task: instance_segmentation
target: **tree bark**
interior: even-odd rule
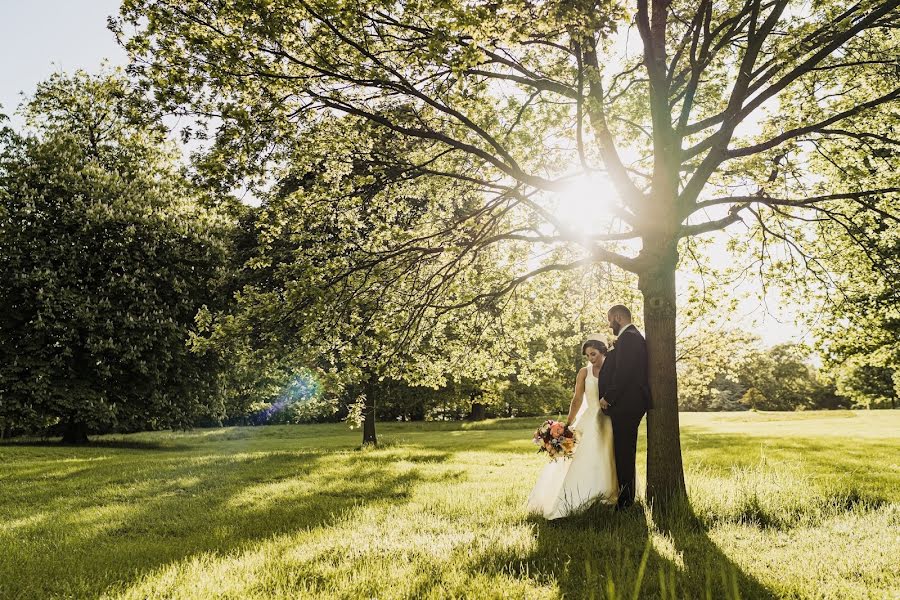
[[[84,444],[88,443],[87,428],[86,424],[69,420],[66,424],[63,434],[62,441],[63,444]]]
[[[362,443],[365,447],[367,445],[376,446],[377,442],[375,422],[375,392],[372,386],[367,386],[365,393],[363,432],[363,439]]]
[[[686,495],[680,441],[676,366],[676,309],[675,280],[677,253],[674,242],[668,248],[656,254],[657,259],[650,262],[651,266],[639,275],[639,287],[644,297],[644,314],[648,355],[648,376],[651,393],[651,403],[647,416],[647,500],[658,505]]]

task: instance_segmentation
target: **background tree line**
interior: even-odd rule
[[[377,156],[410,150],[363,127],[350,136],[333,121],[320,126],[333,131],[327,145],[300,150],[258,207],[242,204],[227,192],[227,163],[240,155],[197,154],[187,168],[144,95],[121,73],[58,75],[40,85],[23,110],[28,126],[23,133],[4,127],[0,141],[0,384],[0,432],[4,435],[61,433],[67,442],[85,441],[88,433],[223,424],[297,423],[331,420],[412,420],[526,416],[564,412],[580,357],[577,345],[587,332],[605,329],[603,311],[612,301],[634,299],[634,279],[600,266],[546,273],[541,280],[523,281],[507,297],[485,296],[436,314],[407,355],[389,319],[407,320],[409,288],[385,286],[376,298],[362,293],[356,278],[397,279],[416,264],[385,266],[360,249],[359,239],[396,238],[427,231],[436,196],[446,199],[444,219],[474,200],[455,187],[405,187],[404,174],[378,165]],[[681,410],[776,410],[895,407],[900,386],[897,291],[888,279],[846,266],[847,245],[828,266],[841,291],[839,302],[820,286],[822,314],[814,330],[822,368],[811,367],[809,351],[793,344],[766,349],[746,333],[706,334],[703,354],[694,351],[691,336],[680,342]],[[515,250],[508,255],[482,255],[464,267],[455,285],[487,289],[530,256]],[[678,320],[689,325],[726,310],[690,297]],[[898,256],[898,227],[883,225],[883,256]],[[391,210],[375,207],[388,187],[404,199]],[[325,166],[337,149],[344,151],[342,167]],[[345,277],[347,265],[360,269]]]

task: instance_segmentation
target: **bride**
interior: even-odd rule
[[[615,464],[611,419],[600,411],[599,396],[599,375],[608,351],[599,334],[592,334],[582,346],[582,352],[590,363],[581,369],[577,375],[574,395],[570,406],[567,422],[579,435],[573,458],[552,461],[544,467],[528,499],[527,508],[530,513],[538,513],[549,519],[564,517],[586,508],[597,501],[615,504],[619,492]]]

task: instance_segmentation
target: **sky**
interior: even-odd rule
[[[0,56],[4,56],[4,64],[0,72],[0,103],[3,112],[11,117],[13,127],[20,128],[23,120],[12,113],[22,100],[21,93],[31,94],[38,83],[57,71],[70,72],[79,69],[97,72],[105,58],[112,65],[126,65],[126,54],[106,27],[107,17],[117,13],[120,0],[0,0]],[[752,330],[758,334],[766,345],[790,341],[800,341],[806,332],[796,325],[790,312],[781,308],[776,295],[770,299],[768,308],[753,300],[742,302],[736,320],[742,328]],[[728,256],[714,257],[720,261],[728,261]]]
[[[57,71],[73,71],[80,68],[90,71],[98,70],[104,57],[112,64],[125,65],[126,55],[118,45],[113,34],[106,27],[107,17],[116,14],[120,3],[116,0],[0,0],[0,54],[3,58],[3,66],[0,70],[0,104],[3,112],[12,117],[14,126],[20,125],[22,120],[11,114],[21,101],[20,92],[32,93],[37,83]]]

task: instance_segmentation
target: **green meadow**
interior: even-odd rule
[[[522,506],[546,457],[536,453],[529,436],[540,419],[510,419],[471,423],[379,423],[379,448],[360,449],[360,433],[341,424],[210,429],[96,437],[88,447],[68,447],[36,441],[14,441],[0,445],[0,593],[2,598],[639,598],[898,598],[900,587],[900,411],[682,414],[682,438],[690,505],[659,507],[639,505],[618,514],[603,506],[562,521],[549,522],[527,515]],[[643,431],[637,464],[643,472]]]

